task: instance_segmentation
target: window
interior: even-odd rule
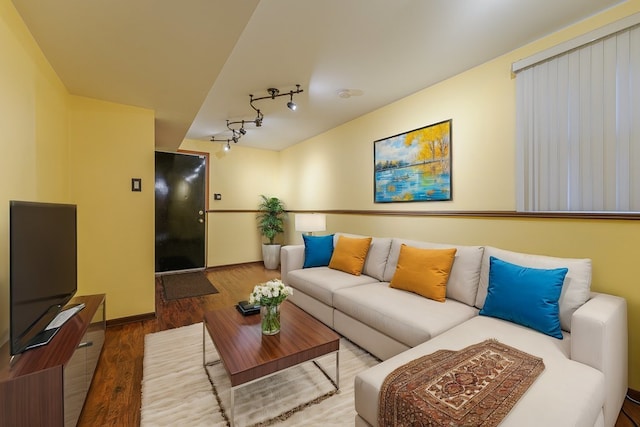
[[[586,44],[576,40],[515,64],[517,95],[516,103],[517,117],[517,184],[517,210],[522,211],[579,211],[640,212],[640,24],[640,17],[634,15],[599,31],[609,33]],[[593,34],[587,34],[581,40],[594,40]]]

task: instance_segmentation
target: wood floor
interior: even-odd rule
[[[156,279],[156,319],[134,322],[123,325],[107,327],[105,342],[99,363],[78,425],[90,427],[105,426],[138,426],[140,422],[141,388],[144,334],[166,330],[201,322],[204,312],[217,308],[234,305],[237,301],[247,299],[254,285],[280,276],[279,271],[264,269],[261,263],[210,269],[205,273],[218,290],[217,294],[171,301],[164,301],[160,281]],[[640,406],[626,400],[615,427],[637,427],[640,422]],[[640,393],[631,391],[631,397],[640,401]]]

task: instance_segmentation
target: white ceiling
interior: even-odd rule
[[[249,104],[249,94],[266,97],[269,86],[287,92],[299,84],[304,92],[293,97],[299,108],[295,113],[286,108],[287,96],[255,102],[265,115],[263,127],[246,126],[247,132],[237,144],[278,151],[487,61],[619,3],[623,1],[619,0],[202,0],[12,0],[52,66],[71,93],[156,110],[156,148],[176,150],[184,137],[208,140],[214,135],[222,139],[231,138],[224,121],[252,120],[257,116]],[[361,93],[345,100],[336,94],[343,88]]]

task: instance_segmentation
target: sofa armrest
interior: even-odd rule
[[[286,284],[288,284],[287,277],[288,272],[291,271],[303,268],[304,262],[304,253],[305,245],[286,245],[281,248],[281,280]]]
[[[628,383],[628,344],[627,321],[627,307],[626,300],[620,297],[606,294],[592,293],[591,299],[574,312],[571,325],[571,359],[590,366],[603,372],[605,380],[605,403],[604,410],[605,426],[614,426],[626,394]]]

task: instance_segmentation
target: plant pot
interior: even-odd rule
[[[273,270],[278,269],[280,262],[280,254],[281,244],[262,244],[262,253],[264,265],[266,269]]]

